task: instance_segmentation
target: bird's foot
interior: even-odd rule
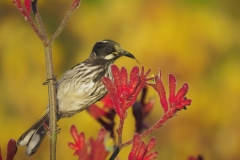
[[[54,75],[53,77],[46,80],[43,84],[44,85],[48,85],[49,81],[52,80],[55,82],[57,77],[57,76]]]
[[[42,134],[46,134],[45,133],[49,136],[50,132],[49,133],[50,129],[49,127],[46,123],[45,121],[43,124],[44,128],[44,131],[42,131]],[[57,126],[56,133],[59,134],[61,129],[62,128],[58,128],[58,124]]]

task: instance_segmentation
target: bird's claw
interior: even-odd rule
[[[52,80],[53,80],[55,83],[57,76],[54,75],[52,78],[48,78],[43,84],[44,85],[48,85],[49,81]]]
[[[50,131],[49,133],[50,129],[49,127],[46,123],[45,121],[43,124],[44,127],[44,131],[40,132],[43,134],[47,134],[49,136]],[[58,128],[58,124],[55,132],[58,134],[60,133],[61,128]]]

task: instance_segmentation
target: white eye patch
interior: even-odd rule
[[[104,59],[109,60],[114,58],[116,56],[114,54],[110,54],[106,56],[105,55]]]

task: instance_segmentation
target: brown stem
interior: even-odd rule
[[[57,135],[56,130],[57,132],[57,112],[56,105],[57,107],[56,92],[56,87],[55,83],[56,81],[54,73],[53,63],[52,56],[52,46],[49,42],[47,36],[47,34],[42,21],[42,20],[38,9],[36,5],[36,20],[39,27],[40,32],[43,37],[42,41],[44,46],[45,55],[45,59],[47,74],[48,87],[49,107],[49,118],[50,138],[50,160],[55,160],[56,158],[56,151]]]
[[[49,118],[50,136],[50,160],[55,160],[56,158],[56,149],[57,135],[56,130],[57,132],[57,112],[56,105],[57,107],[56,94],[56,88],[55,81],[56,81],[53,68],[52,53],[52,46],[50,45],[44,45],[45,55],[45,59],[47,71],[48,85],[49,104]]]
[[[124,122],[125,118],[120,118],[120,120],[118,130],[118,145],[120,151],[122,147],[122,135]]]
[[[124,123],[125,117],[120,117],[120,120],[117,132],[118,138],[118,144],[115,150],[109,159],[110,160],[114,160],[119,153],[122,148],[122,135]]]
[[[47,45],[48,42],[46,41],[48,41],[47,36],[47,34],[42,21],[39,11],[37,5],[36,8],[36,22],[38,23],[39,29],[41,33],[41,34],[43,37],[43,39],[42,40],[45,45]]]

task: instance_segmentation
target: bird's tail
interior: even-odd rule
[[[44,113],[38,121],[31,127],[25,132],[24,132],[18,140],[17,143],[19,146],[23,146],[26,147],[26,155],[29,156],[33,155],[38,149],[41,143],[45,137],[47,133],[46,134],[46,129],[44,127],[43,123],[47,123],[45,124],[49,125],[49,117],[48,113]]]

